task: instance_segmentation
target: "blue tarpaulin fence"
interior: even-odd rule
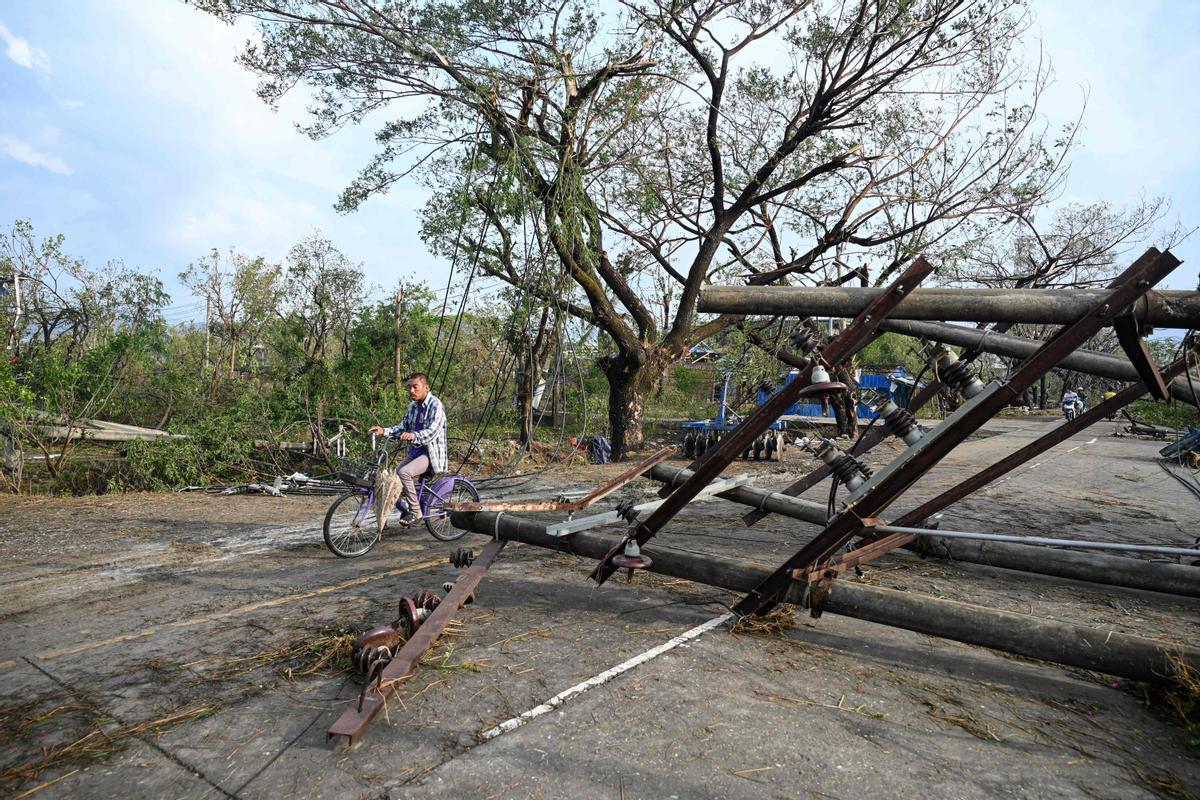
[[[857,380],[861,395],[866,390],[882,389],[888,391],[895,403],[903,407],[907,404],[912,391],[913,379],[902,369],[885,374],[862,373]],[[834,417],[831,409],[827,411],[821,403],[795,403],[785,413],[791,415],[814,417]],[[857,418],[868,420],[874,418],[875,414],[870,408],[860,402],[857,406]],[[760,389],[758,399],[760,406],[775,392],[768,393]],[[790,384],[797,373],[790,373],[787,380]]]

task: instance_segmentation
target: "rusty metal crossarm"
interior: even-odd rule
[[[493,540],[486,545],[438,606],[430,614],[382,671],[377,692],[364,696],[360,707],[357,703],[348,708],[327,730],[326,739],[330,740],[336,736],[346,736],[352,745],[384,706],[388,698],[394,693],[396,684],[411,675],[423,654],[436,642],[452,618],[472,594],[487,570],[506,544],[507,540]]]
[[[645,520],[637,525],[629,539],[636,540],[640,547],[649,540],[761,434],[791,405],[812,388],[810,366],[750,415],[733,431],[708,452],[687,481],[680,486]],[[879,324],[902,299],[933,271],[933,266],[922,257],[918,257],[895,281],[842,332],[829,341],[821,353],[821,361],[834,367],[851,356],[871,340]],[[598,584],[602,584],[616,571],[610,559],[624,548],[626,542],[620,542],[593,570],[591,576]]]
[[[472,512],[489,511],[512,512],[574,512],[584,509],[636,479],[646,471],[671,456],[676,450],[672,447],[667,447],[659,450],[643,461],[634,465],[607,483],[596,488],[580,499],[573,501],[491,501],[448,503],[437,507],[448,512]]]
[[[1070,352],[1079,347],[1181,263],[1174,255],[1150,248],[1112,283],[1110,290],[1093,310],[1074,323],[1062,328],[1029,358],[1020,365],[1007,382],[993,387],[980,402],[952,423],[945,423],[925,438],[931,441],[905,464],[904,469],[894,471],[855,501],[854,505],[832,519],[825,529],[779,567],[772,575],[740,601],[733,609],[740,615],[765,613],[777,604],[791,583],[793,572],[826,560],[862,528],[861,520],[880,514],[953,449]]]
[[[794,570],[792,574],[793,580],[813,580],[816,576],[840,575],[853,568],[882,556],[902,545],[891,543],[891,536],[874,540],[860,546],[827,563],[820,565],[811,565],[806,569]],[[887,524],[882,518],[873,518],[861,521],[865,529],[869,530]]]

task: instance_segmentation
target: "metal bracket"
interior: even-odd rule
[[[347,737],[352,745],[375,717],[384,707],[388,698],[394,693],[396,684],[411,675],[423,654],[434,644],[457,611],[468,601],[486,571],[508,541],[494,539],[486,545],[464,573],[459,577],[450,591],[404,644],[383,670],[379,678],[378,690],[361,698],[361,706],[357,703],[348,708],[326,732],[327,741],[339,735]]]
[[[1112,325],[1121,346],[1144,383],[1148,392],[1155,400],[1166,401],[1169,396],[1169,390],[1142,337],[1144,332],[1141,324],[1136,321],[1132,314],[1124,314],[1113,319]]]

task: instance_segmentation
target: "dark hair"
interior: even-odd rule
[[[430,384],[428,376],[424,373],[420,372],[415,372],[410,375],[406,378],[406,382],[419,379],[421,381],[427,386]]]

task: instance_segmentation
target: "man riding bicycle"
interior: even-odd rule
[[[409,510],[401,520],[401,525],[412,526],[421,519],[416,482],[426,471],[443,472],[448,469],[446,428],[447,424],[443,403],[430,392],[428,377],[423,373],[413,373],[407,380],[407,388],[411,401],[404,417],[399,424],[386,429],[374,424],[368,431],[374,434],[386,434],[388,438],[410,443],[407,458],[395,469],[403,487],[403,495]]]

